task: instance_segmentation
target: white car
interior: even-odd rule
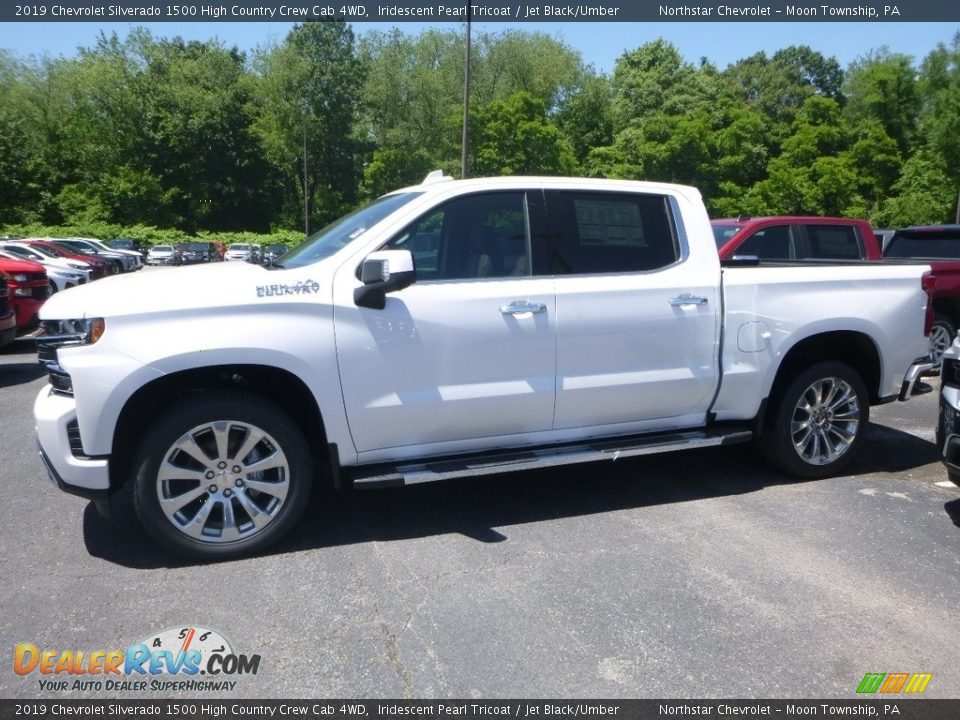
[[[89,264],[81,261],[58,257],[41,247],[22,244],[15,241],[0,242],[0,248],[20,258],[43,264],[47,270],[48,276],[52,278],[52,274],[56,271],[67,273],[67,277],[74,275],[79,276],[79,281],[73,284],[82,284],[91,280],[92,272]]]
[[[698,190],[674,184],[573,178],[491,178],[457,181],[431,174],[423,184],[392,192],[326,227],[270,268],[239,262],[183,268],[174,293],[163,273],[119,278],[51,298],[41,310],[40,361],[50,375],[33,408],[41,455],[56,485],[137,517],[147,535],[174,552],[219,560],[258,551],[286,534],[302,514],[315,480],[335,488],[355,483],[393,485],[756,441],[767,459],[792,476],[816,478],[844,472],[867,442],[870,405],[910,397],[925,368],[931,319],[923,278],[929,266],[912,264],[721,267],[707,213]],[[116,492],[127,483],[134,501],[127,507]]]
[[[240,260],[248,262],[253,262],[253,246],[245,243],[236,243],[228,246],[228,248],[225,254],[225,260],[231,261],[236,260]]]
[[[155,245],[148,250],[146,261],[147,265],[159,265],[172,264],[175,252],[173,245]]]
[[[134,270],[141,269],[144,265],[143,255],[138,251],[112,248],[101,241],[93,238],[70,238],[74,240],[81,240],[86,242],[93,246],[102,252],[109,253],[115,253],[132,259],[133,263],[129,267]]]
[[[44,266],[50,285],[51,294],[59,291],[75,287],[86,282],[85,276],[78,272],[69,271],[55,266],[44,265]],[[4,248],[0,248],[0,256],[18,260],[30,259]]]

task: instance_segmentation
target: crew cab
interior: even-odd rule
[[[906,264],[722,268],[701,196],[694,188],[672,184],[569,178],[495,178],[454,181],[432,172],[423,184],[390,193],[336,221],[266,268],[243,262],[183,268],[172,295],[164,274],[111,278],[52,298],[44,309],[38,356],[50,377],[34,408],[41,458],[59,488],[94,500],[99,509],[135,513],[147,534],[174,552],[211,560],[256,552],[284,535],[301,515],[313,486],[402,485],[435,479],[618,458],[756,440],[764,456],[785,472],[815,479],[844,472],[864,445],[870,405],[910,397],[927,360],[925,266]]]
[[[812,216],[773,216],[753,218],[718,219],[711,222],[719,254],[723,261],[738,256],[755,256],[762,261],[811,260],[879,260],[882,256],[880,246],[868,221],[860,219]]]

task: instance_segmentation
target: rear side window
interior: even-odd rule
[[[805,225],[809,245],[807,257],[814,259],[826,259],[850,260],[861,259],[863,255],[857,231],[853,226],[826,225],[817,224],[813,225]]]
[[[548,274],[581,274],[618,273],[656,270],[676,263],[681,256],[668,198],[660,195],[625,193],[546,191],[547,214],[551,229]]]

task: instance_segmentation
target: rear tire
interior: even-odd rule
[[[841,474],[857,457],[869,419],[869,397],[862,379],[850,366],[842,362],[828,361],[815,364],[795,377],[780,394],[773,412],[771,424],[759,441],[760,450],[768,461],[787,474],[806,479],[816,479]]]
[[[158,543],[178,554],[201,560],[222,560],[256,553],[282,538],[298,520],[309,498],[313,473],[312,458],[301,431],[284,411],[270,401],[251,393],[233,390],[218,390],[181,401],[165,411],[146,433],[133,461],[133,500],[136,513],[146,532]]]
[[[954,324],[949,317],[938,312],[935,316],[930,336],[930,355],[935,364],[930,373],[938,373],[941,367],[943,354],[952,344],[957,332]]]

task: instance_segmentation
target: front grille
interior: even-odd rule
[[[51,289],[48,283],[41,286],[37,286],[32,288],[31,297],[37,300],[46,300],[51,294]]]

